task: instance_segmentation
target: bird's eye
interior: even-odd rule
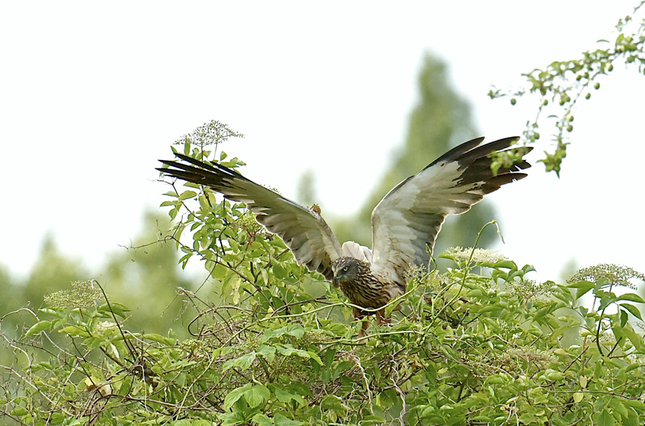
[[[348,270],[348,266],[346,266],[342,268],[343,273],[344,272],[347,272]]]

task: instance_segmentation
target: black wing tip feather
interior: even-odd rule
[[[192,183],[210,186],[217,188],[225,184],[226,180],[235,179],[247,180],[240,173],[234,170],[220,164],[207,162],[196,159],[180,153],[174,153],[177,157],[186,163],[172,160],[158,160],[167,167],[159,167],[155,169],[165,175],[185,180]]]
[[[479,147],[468,152],[461,157],[455,160],[463,171],[458,181],[460,185],[465,185],[479,182],[483,185],[479,187],[486,194],[497,190],[503,185],[522,179],[529,175],[522,171],[530,168],[531,164],[524,159],[507,167],[503,167],[494,172],[491,167],[493,160],[491,154],[498,152],[506,152],[516,148],[509,148],[517,138],[505,138]],[[525,155],[532,151],[533,147],[521,147],[524,151],[522,155]]]
[[[470,151],[474,148],[481,144],[486,137],[478,137],[462,143],[451,149],[439,157],[427,166],[424,169],[424,170],[434,165],[444,161],[448,162],[453,161],[460,157],[462,155]]]
[[[221,164],[208,161],[199,160],[195,158],[179,153],[175,153],[175,156],[184,161],[200,168],[216,173],[222,171],[238,176],[242,176],[240,173],[233,169],[227,167]],[[175,167],[182,168],[186,167],[186,165],[172,160],[160,160],[159,161],[164,164]]]
[[[502,150],[509,147],[519,140],[520,136],[512,136],[496,140],[480,146],[480,144],[484,141],[485,137],[481,136],[464,142],[451,149],[424,168],[424,170],[437,164],[443,162],[451,162],[456,161],[460,162],[472,156],[475,159],[481,156],[483,152],[490,153]]]

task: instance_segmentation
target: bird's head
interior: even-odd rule
[[[360,261],[352,257],[340,257],[333,262],[332,266],[333,278],[332,282],[334,287],[339,287],[339,285],[356,281],[359,275]]]

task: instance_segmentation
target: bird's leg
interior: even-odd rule
[[[386,317],[385,312],[385,308],[383,308],[376,312],[376,319],[377,325],[381,326],[384,325],[390,325],[391,323],[391,315]],[[394,307],[393,311],[401,311],[402,309],[401,305],[400,304],[395,307]]]
[[[358,337],[360,338],[366,336],[367,334],[367,332],[366,331],[369,325],[369,321],[366,317],[365,319],[363,319],[361,328],[358,333]]]
[[[369,322],[368,318],[365,318],[365,316],[361,310],[356,308],[357,307],[352,307],[354,319],[358,321],[362,320],[361,330],[359,330],[358,334],[358,338],[363,337],[367,334],[366,331],[369,326]]]
[[[385,316],[385,309],[380,309],[380,310],[376,312],[376,322],[378,326],[386,325],[390,324],[390,318]]]

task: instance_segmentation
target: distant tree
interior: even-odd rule
[[[167,215],[150,211],[145,213],[142,230],[134,239],[130,247],[112,254],[103,274],[99,277],[105,289],[117,299],[124,302],[136,312],[129,326],[134,329],[139,329],[151,332],[165,333],[174,326],[181,311],[181,297],[177,297],[177,287],[191,288],[184,273],[180,278],[177,251],[171,244],[166,244],[160,236],[162,230],[166,230],[171,226]],[[176,327],[180,335],[185,329],[185,324]]]
[[[371,245],[371,211],[386,193],[402,180],[418,172],[453,146],[479,135],[471,120],[470,106],[452,89],[448,79],[446,65],[440,60],[430,55],[426,55],[418,80],[419,94],[419,103],[411,113],[408,134],[405,144],[398,149],[390,166],[357,216],[348,220],[340,220],[333,226],[341,241],[354,240],[366,245]],[[464,215],[449,218],[443,228],[434,253],[438,254],[450,246],[473,246],[475,236],[484,224],[494,218],[494,211],[490,204],[485,201],[475,206],[471,211]],[[495,233],[486,231],[480,244],[488,245]],[[513,128],[508,130],[513,134]]]
[[[71,282],[88,278],[88,272],[81,267],[81,263],[62,254],[55,243],[53,236],[47,235],[42,244],[40,255],[23,287],[23,293],[22,300],[17,303],[15,308],[22,306],[24,303],[28,303],[33,307],[39,307],[42,303],[44,296],[50,293],[68,288]]]
[[[11,300],[17,291],[16,287],[12,281],[10,276],[6,268],[2,265],[0,265],[0,288],[3,289],[3,292],[8,291],[11,297],[0,297],[0,313],[8,311],[10,306]]]
[[[315,188],[315,176],[311,170],[306,170],[300,178],[298,185],[297,194],[297,201],[304,205],[309,206],[313,205],[316,201],[317,198]]]
[[[2,297],[0,297],[0,317],[1,317],[11,311],[23,306],[25,302],[22,293],[23,288],[15,283],[10,276],[8,271],[4,266],[0,265],[0,288],[2,293]],[[13,324],[8,326],[9,331],[14,328]]]

